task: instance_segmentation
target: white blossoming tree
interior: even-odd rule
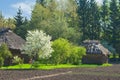
[[[28,33],[26,39],[26,43],[23,48],[24,52],[24,53],[29,55],[35,59],[42,58],[50,57],[51,56],[51,52],[54,50],[51,48],[51,41],[50,43],[51,37],[49,35],[45,35],[47,34],[42,31],[36,30],[33,31],[28,31]]]

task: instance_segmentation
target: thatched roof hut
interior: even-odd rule
[[[6,43],[10,49],[21,50],[22,46],[25,44],[25,40],[23,39],[19,36],[12,32],[11,30],[7,29],[2,29],[0,32],[0,46],[2,43]]]
[[[102,64],[108,62],[108,55],[111,53],[107,50],[109,49],[106,49],[102,44],[101,45],[99,41],[95,40],[85,40],[84,42],[83,40],[83,45],[86,49],[86,56],[83,57],[82,62],[84,63],[86,63],[95,64],[93,63],[98,64]]]
[[[23,55],[21,53],[22,47],[25,43],[25,40],[23,39],[19,36],[14,33],[9,29],[1,29],[0,32],[0,46],[2,43],[6,43],[13,56],[17,56],[15,55],[22,57]],[[6,65],[10,64],[10,60],[8,59],[5,60],[5,65]]]

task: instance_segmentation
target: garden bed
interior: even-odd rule
[[[89,68],[73,68],[63,69],[59,69],[43,70],[0,70],[0,80],[120,80],[120,64],[116,64],[114,65],[109,67],[105,67]]]

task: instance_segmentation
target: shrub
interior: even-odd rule
[[[86,52],[86,49],[83,47],[76,46],[72,46],[71,49],[71,53],[69,58],[68,59],[71,64],[76,64],[74,65],[80,64],[83,54],[84,56]]]
[[[18,56],[14,56],[13,59],[12,63],[13,62],[15,64],[23,64],[23,60],[19,57]]]
[[[1,56],[0,58],[0,67],[2,67],[4,63],[4,60]]]
[[[52,54],[51,58],[50,58],[52,62],[52,63],[57,64],[62,64],[66,63],[64,64],[68,63],[75,64],[79,64],[81,60],[83,55],[85,55],[86,51],[87,50],[83,47],[76,46],[71,44],[73,43],[71,43],[67,40],[62,38],[58,38],[60,39],[55,40],[52,45],[52,47],[54,50],[54,52]]]
[[[4,42],[2,45],[1,43],[0,50],[0,62],[1,68],[4,64],[4,60],[9,57],[12,57],[12,55],[7,46]]]
[[[23,61],[20,57],[16,56],[14,56],[13,59],[12,63],[13,62],[14,64],[18,64],[21,69],[22,67]]]
[[[112,64],[106,63],[102,64],[103,67],[107,67],[112,66]]]
[[[39,61],[35,61],[32,65],[34,68],[38,68],[40,66]]]
[[[52,56],[51,60],[52,58],[52,63],[56,64],[65,63],[65,62],[67,58],[68,56],[69,58],[69,54],[71,50],[70,49],[70,45],[71,45],[68,41],[68,40],[62,38],[58,38],[60,39],[55,40],[52,45],[52,47],[54,50],[53,54],[52,52]]]

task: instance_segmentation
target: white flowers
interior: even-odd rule
[[[31,56],[35,56],[37,54],[39,58],[43,58],[51,56],[50,54],[53,50],[51,47],[51,41],[50,43],[51,37],[49,35],[45,35],[47,34],[42,31],[34,30],[36,31],[28,31],[28,34],[26,40],[26,44],[25,44],[23,49],[25,50],[25,53]]]

